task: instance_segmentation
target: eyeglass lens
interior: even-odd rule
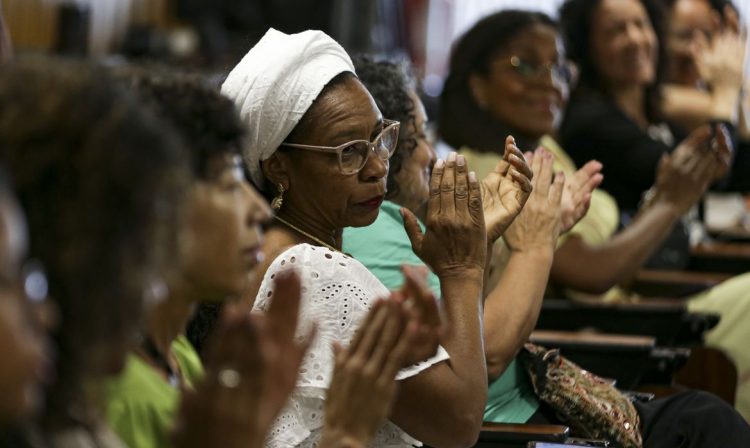
[[[343,149],[341,153],[341,163],[342,169],[345,174],[353,174],[359,171],[366,164],[369,154],[371,145],[363,141],[359,141]],[[395,149],[398,137],[398,128],[394,126],[383,131],[372,144],[373,150],[378,157],[382,160],[388,160]]]

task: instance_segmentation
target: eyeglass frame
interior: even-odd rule
[[[532,64],[517,55],[513,55],[508,59],[502,62],[509,66],[524,79],[539,79],[548,73],[552,76],[554,81],[561,81],[568,84],[573,83],[574,72],[572,64],[566,60],[553,62],[549,62],[541,64]],[[522,73],[522,64],[534,70],[533,73]]]
[[[396,128],[396,136],[393,149],[388,154],[388,158],[384,159],[378,157],[383,161],[388,161],[393,155],[398,146],[398,133],[400,130],[400,122],[393,120],[383,119],[383,130],[371,141],[360,139],[353,140],[337,146],[325,146],[298,144],[282,142],[280,146],[284,146],[332,154],[337,154],[340,171],[346,175],[354,175],[361,171],[367,163],[371,153],[375,153],[376,142],[389,130],[394,127]],[[351,173],[344,173],[342,161],[342,153],[345,148],[364,141],[368,145],[369,150],[363,164],[355,171]]]

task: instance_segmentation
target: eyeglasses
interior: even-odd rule
[[[540,79],[550,73],[554,82],[558,82],[571,83],[573,76],[573,71],[569,62],[565,61],[560,61],[537,64],[525,60],[517,56],[511,56],[509,63],[511,68],[522,77],[526,79]]]
[[[367,140],[354,140],[335,147],[327,146],[320,146],[286,143],[280,145],[284,146],[327,153],[333,153],[337,154],[340,169],[343,175],[350,175],[358,173],[365,165],[371,153],[375,153],[382,161],[388,161],[397,147],[400,123],[396,121],[384,120],[384,128],[376,138],[371,142]]]

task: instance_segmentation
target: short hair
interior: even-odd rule
[[[156,272],[162,272],[167,261],[175,258],[174,229],[179,221],[179,210],[189,175],[183,150],[169,127],[147,112],[111,79],[103,69],[71,61],[44,59],[8,64],[0,72],[0,162],[11,173],[13,186],[26,215],[30,238],[30,256],[43,263],[48,274],[50,295],[60,308],[62,323],[55,336],[60,359],[57,378],[48,393],[45,421],[49,424],[64,422],[70,405],[85,405],[84,384],[95,377],[91,354],[98,344],[121,340],[134,334],[141,317],[145,287]]]
[[[194,175],[205,180],[207,174],[208,162],[213,158],[227,154],[241,156],[247,133],[233,102],[199,76],[169,72],[164,70],[132,68],[117,73],[119,78],[123,80],[138,93],[142,101],[158,115],[173,125],[183,139],[186,147],[191,156],[190,160]]]
[[[488,74],[490,64],[497,53],[506,47],[515,36],[533,26],[540,24],[558,30],[557,23],[544,13],[518,10],[503,10],[482,19],[458,39],[451,53],[449,74],[446,80],[440,99],[439,126],[439,134],[444,141],[454,147],[469,146],[478,151],[496,151],[502,147],[507,132],[490,113],[481,109],[472,96],[469,85],[469,79],[472,74]]]
[[[417,145],[416,139],[412,136],[407,135],[407,130],[414,127],[416,123],[415,104],[409,93],[416,90],[416,83],[406,63],[398,63],[390,61],[376,61],[371,57],[364,55],[358,55],[353,60],[358,77],[373,97],[377,106],[385,118],[398,121],[401,123],[397,149],[392,156],[389,162],[389,171],[387,179],[387,188],[386,199],[390,199],[398,195],[399,188],[394,176],[400,171],[404,161],[410,157]]]
[[[560,12],[562,28],[568,57],[577,64],[579,72],[578,87],[573,95],[580,91],[593,90],[608,96],[606,88],[600,73],[593,60],[591,52],[591,33],[594,11],[602,0],[567,0],[561,8]],[[666,76],[667,63],[665,39],[665,17],[663,5],[654,0],[639,0],[646,10],[658,41],[658,58],[656,70],[656,79],[646,90],[646,117],[653,122],[662,120],[661,103],[661,88]]]

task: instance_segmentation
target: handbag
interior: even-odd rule
[[[548,349],[528,342],[521,351],[519,356],[529,376],[537,397],[555,411],[562,422],[569,426],[574,433],[586,438],[607,440],[618,446],[625,448],[642,448],[643,444],[640,429],[640,418],[632,402],[610,383],[580,367],[562,356],[557,349]]]

